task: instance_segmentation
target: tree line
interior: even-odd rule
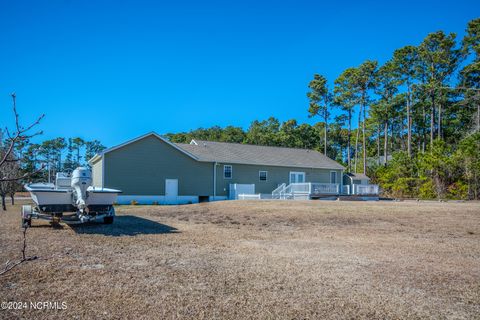
[[[406,46],[395,50],[389,60],[382,64],[375,60],[367,60],[358,66],[345,69],[330,85],[327,77],[316,73],[308,84],[308,116],[320,119],[315,125],[299,124],[294,118],[281,123],[274,117],[261,121],[253,121],[247,130],[232,126],[224,127],[201,128],[188,132],[166,134],[172,141],[188,143],[192,138],[219,141],[315,149],[344,164],[349,172],[365,172],[376,182],[380,184],[386,194],[399,197],[479,199],[480,184],[480,18],[468,22],[464,39],[458,40],[455,34],[438,31],[427,35],[420,44]]]
[[[60,137],[52,139],[46,140],[39,143],[31,143],[28,141],[17,145],[17,154],[22,158],[21,167],[20,169],[25,172],[37,172],[29,177],[31,181],[40,181],[53,180],[57,172],[72,172],[76,167],[83,166],[88,166],[88,160],[92,158],[95,154],[100,152],[106,148],[97,140],[88,141],[79,137],[69,138]],[[44,170],[37,171],[41,166]]]
[[[0,199],[2,203],[3,210],[6,210],[6,206],[5,197],[10,196],[12,204],[14,204],[14,196],[16,192],[23,190],[23,183],[28,181],[33,182],[37,182],[54,181],[57,172],[70,172],[79,166],[88,166],[88,160],[106,148],[97,140],[88,141],[79,137],[69,138],[60,137],[43,141],[39,143],[33,143],[32,139],[44,133],[40,130],[31,134],[26,133],[31,130],[34,126],[38,125],[43,116],[39,117],[39,119],[30,126],[25,128],[18,123],[18,114],[16,110],[15,101],[16,96],[12,94],[14,105],[13,109],[16,121],[16,126],[15,133],[10,133],[8,129],[0,130]]]

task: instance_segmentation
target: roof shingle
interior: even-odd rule
[[[195,140],[197,144],[189,144],[175,143],[178,147],[197,157],[198,161],[245,164],[258,165],[309,168],[334,169],[345,169],[340,164],[317,151],[304,149],[264,146],[244,144]]]

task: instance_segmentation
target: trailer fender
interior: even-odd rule
[[[21,215],[22,219],[31,219],[32,215],[32,206],[30,205],[23,205],[22,208]]]

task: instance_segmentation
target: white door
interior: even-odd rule
[[[166,179],[165,182],[165,199],[166,203],[175,203],[177,199],[178,193],[178,180],[176,179]]]
[[[305,172],[290,172],[290,183],[304,183],[305,181]]]

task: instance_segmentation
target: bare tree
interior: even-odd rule
[[[27,126],[21,126],[19,120],[19,115],[16,108],[16,94],[12,92],[11,96],[13,101],[13,111],[15,119],[15,127],[13,131],[11,131],[7,128],[5,128],[6,140],[4,145],[2,145],[2,151],[0,155],[0,170],[9,162],[18,162],[22,159],[15,158],[14,151],[16,145],[21,142],[25,141],[35,136],[42,134],[42,130],[31,134],[29,133],[34,127],[38,125],[44,116],[43,114],[37,118],[34,122]],[[18,175],[10,176],[4,174],[0,175],[0,181],[16,181],[29,177],[32,173],[26,173],[22,175]]]
[[[5,196],[9,194],[12,198],[12,205],[14,201],[13,198],[19,180],[27,178],[31,175],[41,170],[41,168],[34,172],[27,172],[22,174],[20,170],[20,165],[21,159],[16,156],[15,151],[16,145],[42,133],[42,131],[38,131],[31,134],[29,133],[33,128],[39,124],[44,115],[42,115],[29,125],[25,127],[20,125],[19,116],[16,106],[16,94],[12,92],[13,107],[12,107],[15,119],[15,127],[13,131],[10,131],[7,127],[5,130],[6,139],[3,141],[3,134],[0,138],[2,140],[0,144],[0,195],[2,202],[2,206],[3,210],[6,210]]]

